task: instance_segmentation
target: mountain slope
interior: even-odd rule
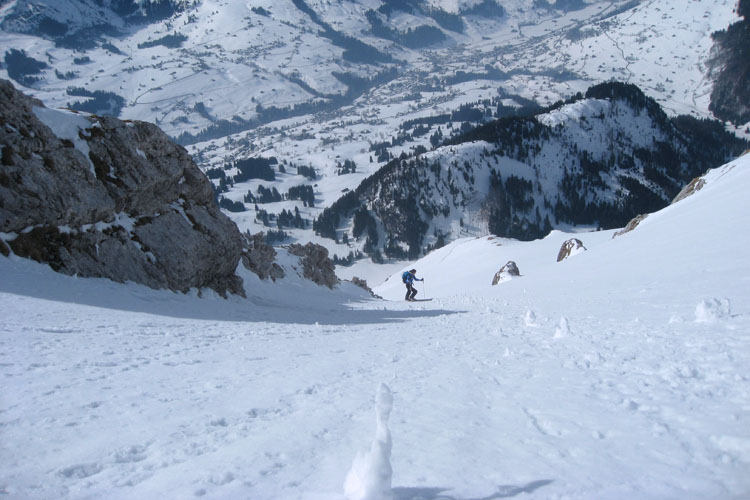
[[[585,94],[542,114],[527,118],[508,118],[497,120],[451,140],[445,146],[413,158],[396,159],[324,211],[313,226],[320,235],[340,240],[344,231],[365,241],[361,248],[370,253],[379,250],[389,257],[413,258],[466,232],[530,239],[542,237],[555,227],[589,226],[605,228],[620,227],[637,214],[650,212],[665,206],[691,178],[740,153],[748,145],[724,132],[718,123],[704,123],[685,116],[670,120],[656,102],[631,85],[609,83],[593,87]]]
[[[718,117],[724,120],[728,120],[739,126],[750,122],[750,70],[746,62],[750,56],[750,2],[746,0],[739,0],[737,10],[742,20],[732,24],[725,30],[719,31],[713,34],[715,43],[710,64],[714,81],[709,109]]]
[[[142,287],[60,275],[27,260],[0,258],[0,309],[2,397],[0,401],[2,490],[12,497],[47,499],[176,497],[344,500],[344,481],[359,450],[369,446],[377,432],[375,391],[383,381],[394,395],[390,421],[393,498],[451,497],[457,499],[518,496],[534,498],[745,498],[750,491],[747,417],[750,311],[747,192],[750,188],[750,158],[746,156],[708,174],[700,191],[649,217],[634,230],[613,240],[607,231],[579,235],[590,250],[556,264],[558,234],[533,243],[483,238],[455,242],[415,263],[426,295],[437,298],[427,303],[368,301],[300,282],[286,290],[259,281],[250,300],[191,297]],[[522,277],[491,287],[492,274],[510,258],[518,261]],[[389,281],[377,290],[401,300],[403,285]]]
[[[68,87],[112,93],[124,99],[123,117],[155,122],[175,137],[185,133],[196,138],[212,127],[223,125],[211,138],[216,139],[246,129],[257,150],[279,142],[279,132],[314,127],[319,121],[332,123],[325,116],[311,117],[307,113],[336,111],[344,121],[364,119],[373,134],[381,133],[375,126],[394,117],[383,105],[419,93],[425,97],[395,112],[418,116],[449,103],[454,109],[467,101],[497,95],[497,89],[548,104],[601,81],[616,78],[640,85],[672,111],[708,114],[703,65],[711,45],[710,33],[723,28],[735,20],[731,0],[692,2],[681,10],[663,0],[549,3],[526,0],[503,2],[504,16],[474,15],[472,9],[491,2],[450,2],[411,9],[387,9],[388,4],[355,1],[332,5],[325,2],[294,2],[246,4],[241,2],[153,2],[142,5],[165,5],[180,13],[158,23],[134,24],[109,20],[118,9],[110,1],[106,19],[87,2],[67,0],[62,3],[22,0],[3,7],[4,29],[0,36],[5,47],[26,51],[28,56],[51,65],[40,76],[35,95],[52,107],[69,105],[77,100],[67,93]],[[86,42],[91,45],[72,50],[38,38],[42,31],[19,36],[16,31],[29,32],[10,22],[32,4],[40,15],[52,8],[59,23],[75,17],[87,26],[109,25],[122,33],[89,35]],[[400,67],[398,76],[363,88],[369,91],[349,110],[334,102],[326,108],[312,105],[352,90],[352,79],[371,79],[391,66],[375,59],[351,61],[345,54],[353,38],[407,66]],[[375,33],[366,13],[373,11],[389,27],[403,33],[427,25],[443,34],[446,42],[417,51]],[[298,124],[278,123],[276,132],[260,130],[254,120],[269,123],[256,106],[279,108],[301,120]],[[434,18],[437,11],[458,17],[466,27],[460,32],[442,27]],[[250,152],[236,143],[229,146],[233,153],[246,155]],[[328,135],[316,130],[315,137],[321,141]],[[284,156],[297,155],[302,152],[289,150]],[[391,123],[388,135],[399,125]],[[664,30],[651,29],[658,23]]]
[[[195,4],[194,0],[13,0],[5,4],[0,14],[0,25],[4,31],[36,35],[53,40],[60,46],[71,48],[80,48],[82,44],[87,48],[97,47],[96,38],[121,34],[122,29],[129,24],[154,22],[169,18]]]
[[[583,293],[588,279],[597,276],[591,285],[612,289],[598,300],[602,302],[630,301],[645,294],[644,301],[670,289],[667,283],[684,282],[680,295],[719,296],[741,289],[750,277],[741,272],[736,283],[730,276],[750,261],[744,250],[747,240],[748,219],[745,215],[745,190],[750,180],[750,153],[701,176],[700,188],[690,195],[645,218],[632,231],[613,237],[615,231],[580,232],[575,234],[588,250],[561,262],[555,261],[560,247],[572,234],[555,231],[544,239],[526,242],[490,236],[460,239],[409,265],[428,280],[429,294],[434,297],[491,292],[494,297],[532,302],[536,300],[565,304],[569,299],[563,290],[576,294]],[[403,287],[398,271],[374,290],[389,300],[401,300]],[[516,261],[523,277],[492,287],[492,276],[509,260]],[[635,289],[645,283],[651,284],[641,292]]]

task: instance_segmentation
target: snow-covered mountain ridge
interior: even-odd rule
[[[100,36],[116,36],[129,24],[159,21],[172,16],[195,4],[194,0],[13,0],[5,3],[0,12],[0,20],[3,30],[40,36],[55,41],[58,45],[74,49],[84,47],[90,49],[98,46],[102,42]]]
[[[730,0],[708,6],[694,1],[681,11],[655,0],[548,4],[529,0],[503,2],[504,15],[495,18],[463,14],[459,18],[465,27],[459,32],[443,28],[425,13],[430,9],[385,8],[390,4],[370,3],[285,2],[275,6],[206,1],[192,7],[190,2],[131,2],[132,6],[163,5],[186,10],[166,21],[131,27],[123,35],[92,37],[98,47],[81,52],[54,46],[35,37],[13,35],[20,29],[12,23],[15,14],[31,12],[43,17],[47,9],[54,9],[60,23],[72,17],[83,22],[100,13],[128,10],[124,7],[94,8],[85,1],[46,2],[38,0],[19,0],[3,7],[4,46],[28,51],[28,55],[55,66],[44,72],[39,95],[49,106],[71,104],[65,87],[83,87],[90,91],[112,92],[125,98],[124,117],[154,121],[174,136],[186,131],[193,133],[215,122],[240,117],[248,121],[256,116],[256,105],[283,107],[303,103],[345,91],[348,85],[335,78],[337,73],[369,78],[382,71],[381,62],[347,62],[341,42],[321,35],[321,22],[343,37],[359,37],[368,45],[410,65],[399,73],[394,89],[410,87],[432,87],[447,98],[463,89],[450,83],[450,78],[461,74],[470,81],[483,79],[482,74],[499,82],[504,90],[548,103],[599,81],[615,77],[638,84],[675,111],[706,113],[708,102],[698,103],[698,94],[683,91],[682,86],[702,84],[693,80],[711,45],[710,32],[722,29],[736,19]],[[411,50],[375,34],[364,13],[374,10],[393,27],[402,30],[421,25],[436,26],[446,37],[446,42],[425,50]],[[442,12],[468,12],[473,5],[449,2]],[[85,57],[94,63],[90,66],[74,62]],[[664,31],[651,30],[657,18]],[[64,80],[55,77],[53,69],[68,77]],[[109,22],[95,17],[91,25]],[[612,57],[607,52],[607,45],[613,46]],[[682,73],[680,82],[671,74]],[[603,65],[592,66],[601,57]]]
[[[552,228],[589,227],[609,229],[622,226],[637,214],[652,212],[667,205],[687,182],[715,165],[716,161],[730,160],[749,146],[721,129],[720,125],[685,117],[669,118],[656,102],[631,85],[608,83],[590,88],[585,95],[531,118],[503,118],[466,133],[430,153],[394,160],[323,212],[314,225],[316,232],[329,238],[364,241],[357,246],[371,254],[377,251],[391,258],[414,258],[463,234],[490,234],[525,239],[543,238]]]

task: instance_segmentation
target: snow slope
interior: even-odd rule
[[[401,303],[402,285],[393,277],[375,289],[387,300],[365,300],[349,286],[337,292],[293,282],[285,288],[257,282],[250,300],[186,296],[104,281],[64,277],[34,263],[14,258],[0,258],[0,343],[0,490],[10,498],[177,498],[340,499],[356,458],[384,442],[391,453],[378,452],[379,468],[393,473],[362,478],[377,492],[390,480],[394,499],[549,498],[583,499],[746,498],[750,495],[750,336],[749,222],[750,154],[705,175],[706,185],[695,194],[645,219],[636,229],[613,239],[611,232],[577,234],[589,250],[555,263],[560,243],[571,235],[556,232],[545,239],[526,243],[486,238],[459,240],[408,266],[417,268],[432,302]],[[493,287],[489,281],[506,260],[516,260],[523,276]],[[382,382],[392,397],[384,404]]]

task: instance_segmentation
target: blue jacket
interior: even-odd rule
[[[405,271],[402,275],[402,281],[407,285],[411,284],[415,281],[423,281],[422,279],[418,279],[415,275],[408,271]]]

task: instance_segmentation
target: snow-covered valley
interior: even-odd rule
[[[634,230],[613,238],[613,231],[571,234],[555,232],[543,240],[520,242],[489,237],[458,240],[414,263],[393,267],[391,277],[373,289],[385,299],[371,299],[347,282],[332,291],[290,278],[285,287],[251,280],[248,299],[186,295],[57,274],[42,265],[14,257],[0,259],[0,343],[0,464],[0,491],[9,498],[183,498],[344,499],[344,481],[359,450],[368,449],[376,434],[375,397],[380,383],[389,387],[394,401],[389,421],[392,476],[365,477],[380,487],[391,486],[394,499],[551,498],[608,499],[633,498],[746,498],[750,492],[750,375],[750,270],[747,191],[750,187],[750,156],[708,173],[703,189],[642,221]],[[399,277],[403,267],[418,269],[420,295],[431,302],[406,303]],[[559,246],[572,235],[582,240],[588,250],[556,263]],[[492,287],[492,275],[509,260],[517,261],[521,276]],[[370,278],[384,269],[363,262],[342,271]]]
[[[525,0],[504,1],[494,16],[472,13],[478,1],[395,2],[361,1],[341,3],[324,1],[242,2],[232,1],[170,2],[192,6],[156,23],[128,24],[116,17],[99,19],[97,10],[72,1],[18,0],[3,7],[0,43],[45,67],[30,75],[27,91],[51,107],[71,106],[98,113],[116,110],[122,118],[152,121],[173,137],[180,137],[200,167],[230,180],[221,195],[241,211],[229,213],[241,229],[256,232],[282,227],[287,241],[315,241],[342,257],[354,249],[316,236],[310,227],[323,210],[380,168],[391,158],[435,145],[430,142],[440,126],[405,126],[410,122],[450,115],[441,132],[446,139],[464,124],[476,125],[495,113],[567,99],[597,83],[615,80],[637,85],[671,115],[709,116],[711,34],[738,19],[734,0],[695,0],[680,6],[665,0],[624,0],[552,2]],[[98,33],[71,46],[31,29],[34,12],[46,13],[72,31],[87,24],[108,23],[117,33]],[[250,157],[277,158],[285,172],[276,167],[276,179],[231,180],[239,173],[232,163]],[[428,27],[441,33],[440,41],[413,48],[388,38],[376,29],[378,21],[399,33]],[[286,191],[304,184],[314,191],[314,207],[296,199],[245,201],[261,187]],[[381,55],[374,58],[351,57],[340,38],[356,39]],[[306,228],[277,223],[280,212],[298,210]],[[450,30],[431,17],[435,9],[462,26]],[[455,113],[465,105],[480,115],[471,119]],[[341,163],[356,163],[356,171],[340,176]],[[7,55],[0,77],[10,76],[12,68]],[[315,176],[301,176],[294,166],[314,169]],[[388,144],[383,157],[373,147]],[[731,127],[740,136],[745,127]]]

